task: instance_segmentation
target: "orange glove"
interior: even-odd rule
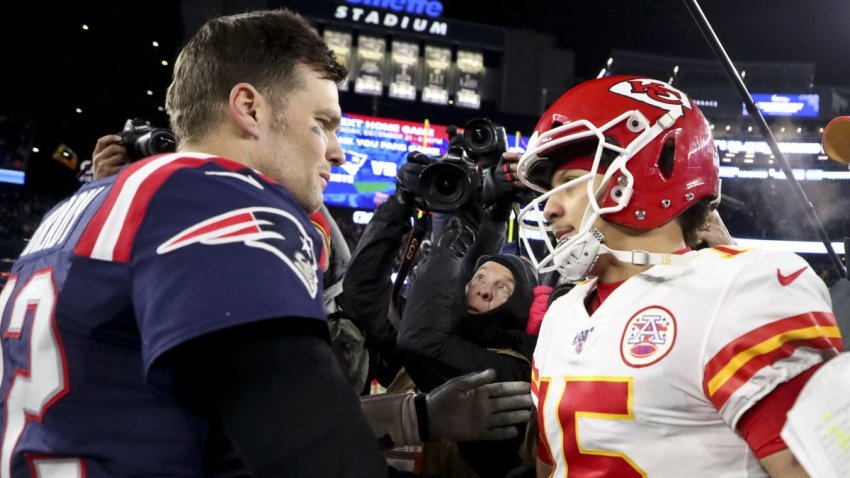
[[[533,292],[534,298],[530,308],[526,331],[529,334],[538,335],[545,313],[548,309],[548,300],[553,288],[549,286],[542,285],[534,287]]]

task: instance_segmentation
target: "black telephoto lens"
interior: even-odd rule
[[[173,152],[176,151],[176,144],[175,137],[169,131],[160,131],[152,137],[151,142],[155,151],[159,153]]]
[[[481,126],[477,126],[473,129],[471,129],[470,134],[469,141],[470,145],[477,149],[481,148],[485,148],[491,143],[492,139],[492,134],[490,129],[479,127]]]

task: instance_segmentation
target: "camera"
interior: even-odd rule
[[[467,122],[464,129],[463,138],[463,148],[469,158],[476,161],[481,167],[485,169],[497,163],[500,159],[502,154],[507,151],[507,135],[504,127],[486,118],[475,118]]]
[[[121,140],[117,143],[125,148],[130,161],[136,161],[151,156],[164,153],[173,152],[176,150],[176,137],[170,130],[162,128],[152,128],[149,123],[139,118],[126,120],[123,130],[119,134]]]
[[[430,162],[420,173],[419,180],[424,209],[435,212],[452,212],[479,193],[482,182],[482,170],[498,162],[502,154],[507,151],[507,137],[504,127],[484,118],[475,118],[466,123],[463,134],[459,141],[450,130],[450,146],[446,155],[436,158],[429,158]]]

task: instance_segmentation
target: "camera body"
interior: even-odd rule
[[[173,152],[176,150],[176,137],[170,130],[162,128],[152,128],[149,123],[139,118],[134,119],[128,119],[125,123],[124,128],[119,134],[121,140],[117,143],[126,149],[130,161],[136,161],[151,156],[164,153]]]
[[[452,212],[478,194],[482,184],[482,170],[496,164],[507,149],[507,136],[504,127],[485,118],[475,118],[467,122],[459,142],[456,137],[451,137],[449,150],[443,157],[430,158],[430,163],[420,172],[419,181],[423,209],[435,212]]]

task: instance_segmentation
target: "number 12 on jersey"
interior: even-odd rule
[[[579,432],[580,418],[608,420],[634,420],[633,403],[633,379],[629,377],[566,377],[553,383],[553,379],[541,377],[539,382],[538,423],[545,443],[540,445],[551,451],[555,465],[566,467],[564,475],[570,478],[581,478],[589,476],[609,476],[621,478],[644,478],[648,475],[622,452],[598,449],[589,449],[582,447]],[[557,425],[543,418],[557,415]]]
[[[69,392],[68,375],[63,347],[59,336],[54,317],[57,293],[51,268],[35,272],[13,298],[12,293],[18,282],[18,276],[11,276],[0,294],[0,318],[6,317],[7,307],[11,307],[0,344],[0,353],[4,345],[13,340],[28,342],[29,368],[19,367],[14,371],[9,380],[2,383],[3,403],[5,421],[2,433],[2,446],[0,454],[0,478],[11,478],[12,457],[27,424],[32,421],[41,422],[47,409]],[[66,457],[41,457],[31,456],[29,464],[35,476],[42,478],[57,476],[77,477],[83,475],[83,465],[80,460]],[[0,378],[5,377],[5,354],[0,354]],[[31,322],[28,335],[21,333],[28,318]]]

